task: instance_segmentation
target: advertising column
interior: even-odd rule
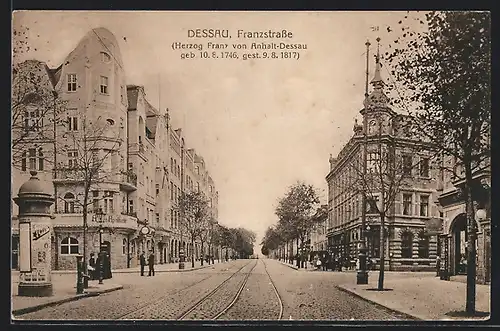
[[[39,297],[52,295],[51,268],[51,237],[52,229],[50,208],[54,200],[49,193],[46,193],[38,178],[35,171],[31,172],[32,177],[25,183],[19,189],[18,197],[14,198],[15,203],[19,206],[19,261],[20,279],[18,287],[18,296],[24,296]]]

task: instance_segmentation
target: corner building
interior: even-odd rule
[[[186,149],[181,129],[172,129],[168,109],[163,112],[154,108],[148,101],[143,87],[126,84],[125,72],[117,40],[111,32],[103,27],[88,32],[58,68],[50,69],[41,61],[27,61],[21,65],[21,69],[38,75],[42,86],[54,92],[66,103],[62,112],[44,113],[43,124],[33,132],[13,132],[13,136],[26,133],[32,138],[21,142],[20,152],[13,156],[12,196],[16,195],[20,185],[30,178],[29,170],[37,170],[42,183],[55,197],[52,242],[52,266],[54,270],[76,269],[76,254],[83,254],[84,245],[82,207],[83,186],[75,172],[76,150],[72,149],[67,133],[78,134],[83,128],[83,113],[87,121],[105,120],[109,125],[106,142],[91,152],[94,158],[105,160],[101,171],[107,174],[104,179],[90,188],[87,224],[86,247],[87,261],[91,252],[97,253],[99,249],[100,224],[102,241],[111,258],[112,268],[117,269],[137,266],[141,251],[153,250],[158,263],[177,262],[180,245],[186,245],[186,238],[180,238],[178,230],[178,215],[173,208],[182,190],[193,189],[198,182],[194,175],[184,178]],[[12,268],[17,269],[18,253],[18,237],[17,206],[11,203],[12,221]],[[152,235],[142,235],[139,230],[146,224],[153,229]],[[34,115],[41,114],[34,111],[23,114],[21,121],[31,120]],[[103,210],[104,216],[97,216],[97,210]],[[193,250],[186,249],[188,256]],[[40,105],[33,103],[33,109]],[[49,120],[57,117],[56,121]]]
[[[434,270],[437,251],[437,236],[426,234],[426,224],[431,220],[440,216],[437,204],[437,190],[440,178],[438,170],[430,166],[432,154],[418,138],[409,138],[405,129],[405,116],[397,113],[389,107],[389,100],[384,91],[384,82],[381,75],[380,64],[377,60],[374,77],[371,82],[374,90],[364,99],[364,107],[360,112],[363,118],[363,125],[354,124],[354,134],[340,152],[336,158],[330,156],[330,171],[326,177],[328,188],[328,224],[327,228],[328,250],[346,266],[354,266],[358,254],[363,230],[369,259],[375,262],[373,268],[378,268],[380,256],[380,215],[368,205],[362,206],[362,193],[356,189],[355,181],[359,173],[359,168],[353,168],[351,160],[359,160],[358,165],[362,163],[365,143],[367,167],[374,166],[381,156],[379,150],[391,150],[394,156],[393,160],[402,160],[402,164],[409,164],[407,168],[397,170],[404,171],[405,177],[390,209],[386,214],[384,236],[386,270],[405,271]],[[362,226],[362,208],[366,209],[366,221],[364,230]],[[373,186],[371,193],[378,199],[380,195]],[[414,145],[423,145],[416,154]]]

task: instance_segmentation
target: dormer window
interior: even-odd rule
[[[104,63],[109,63],[111,59],[110,55],[105,52],[102,52],[100,53],[101,57],[101,61]]]

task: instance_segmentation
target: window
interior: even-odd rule
[[[170,200],[173,201],[174,199],[174,185],[172,181],[170,183]]]
[[[38,131],[43,125],[43,119],[40,115],[40,111],[38,110],[33,110],[31,111],[25,111],[24,114],[24,127],[25,131]]]
[[[108,94],[108,77],[102,76],[100,78],[100,93],[103,94]]]
[[[114,192],[110,191],[105,191],[104,194],[104,208],[103,212],[106,214],[113,214],[114,212],[114,199],[113,201]]]
[[[64,196],[64,213],[75,213],[75,198],[74,194],[70,193],[66,193]]]
[[[28,150],[29,162],[29,169],[32,170],[36,170],[36,160],[37,162],[36,153],[36,149],[30,149]]]
[[[99,208],[99,191],[93,191],[92,194],[93,201],[92,203],[93,211],[96,212]]]
[[[429,240],[427,236],[422,232],[420,234],[419,232],[418,245],[418,254],[419,258],[428,258],[429,256]]]
[[[403,155],[402,160],[403,158],[403,174],[407,176],[411,176],[412,174],[412,156],[410,155]]]
[[[69,151],[68,154],[68,167],[71,168],[76,168],[77,166],[78,151]]]
[[[125,237],[122,241],[122,254],[127,254],[127,249],[128,243],[126,238]]]
[[[413,237],[412,233],[408,232],[404,232],[401,236],[401,257],[404,258],[412,258],[412,251]]]
[[[378,213],[378,207],[379,197],[377,196],[372,197],[374,198],[367,198],[366,212],[369,214],[374,214]]]
[[[70,92],[75,92],[77,89],[77,75],[75,74],[68,74],[67,77],[67,91]]]
[[[380,168],[380,154],[378,153],[368,153],[367,156],[367,171],[370,172],[374,172],[378,171],[378,168]]]
[[[67,127],[68,131],[78,131],[78,118],[75,116],[70,116],[68,117],[67,118]]]
[[[43,171],[44,169],[44,156],[42,148],[38,148],[38,156],[37,153],[37,149],[33,148],[27,150],[27,153],[25,150],[22,154],[21,163],[21,169],[22,171],[26,171],[27,169],[32,170],[39,170]]]
[[[65,237],[61,242],[60,249],[61,255],[75,255],[79,254],[79,245],[78,240],[72,237]]]
[[[159,225],[160,221],[160,214],[158,213],[156,213],[156,224]]]
[[[100,53],[101,57],[101,61],[105,63],[109,63],[111,59],[109,54],[105,53],[106,52],[102,52]]]
[[[170,228],[173,228],[174,215],[174,211],[172,208],[170,211]]]
[[[403,193],[403,215],[411,215],[412,199],[412,194]]]
[[[428,213],[429,196],[425,196],[421,195],[420,198],[420,216],[425,216],[425,217],[429,216]]]
[[[160,194],[159,193],[159,184],[157,184],[155,185],[156,189],[156,195]]]
[[[44,169],[44,157],[42,149],[43,148],[39,148],[38,153],[38,170],[43,171]]]
[[[131,200],[129,202],[129,213],[133,213],[134,211],[134,202],[135,201]]]
[[[427,158],[422,158],[420,162],[420,176],[423,177],[429,177],[429,159]]]

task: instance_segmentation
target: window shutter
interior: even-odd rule
[[[68,131],[71,131],[72,127],[71,129],[71,118],[69,117],[67,117],[67,127]]]

